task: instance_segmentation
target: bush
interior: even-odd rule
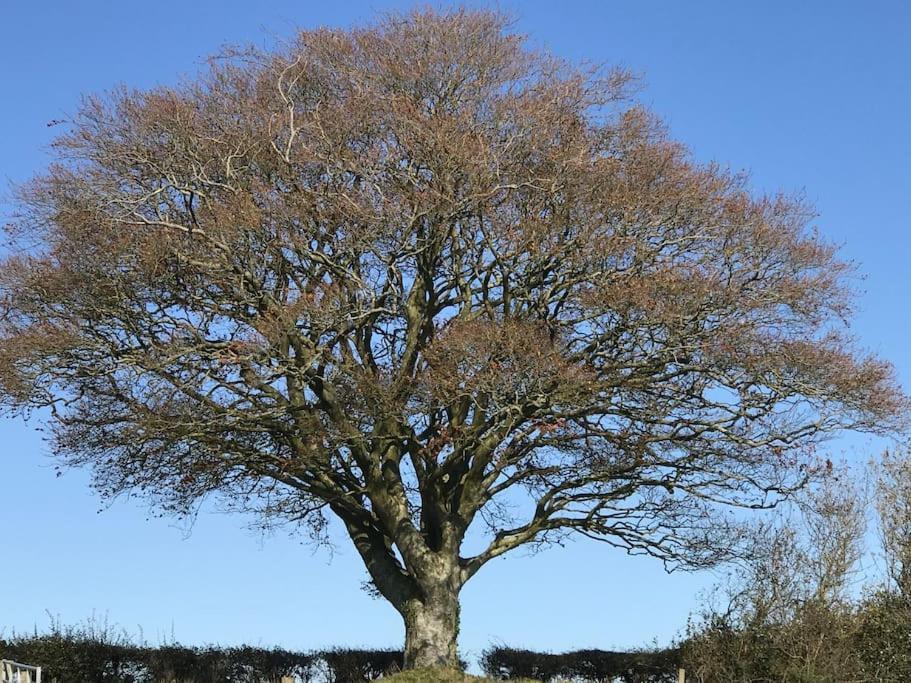
[[[429,683],[483,683],[491,680],[486,678],[481,678],[465,674],[460,671],[441,669],[422,669],[420,670],[412,670],[393,675],[383,679],[384,683]],[[524,683],[536,683],[531,680]]]
[[[41,666],[46,680],[77,681],[81,683],[140,683],[144,681],[142,668],[143,649],[134,645],[126,634],[105,622],[92,619],[85,624],[76,626],[64,626],[52,619],[50,631],[45,634],[34,634],[30,636],[14,635],[8,639],[0,642],[0,657]]]
[[[278,683],[284,675],[308,682],[315,681],[320,661],[333,683],[353,683],[372,680],[391,671],[401,670],[403,652],[392,650],[333,650],[325,652],[301,653],[278,649],[255,648],[247,646],[234,648],[137,645],[124,633],[104,625],[100,627],[95,623],[74,627],[62,627],[54,622],[48,634],[16,635],[0,642],[0,657],[42,667],[45,681],[91,683]]]
[[[386,674],[399,671],[403,668],[404,658],[402,650],[380,650],[344,649],[340,648],[320,653],[320,658],[328,665],[331,681],[335,683],[359,683],[363,681],[372,681]]]
[[[134,643],[123,631],[90,622],[87,626],[62,627],[54,622],[48,634],[16,635],[0,643],[0,656],[43,667],[45,681],[89,683],[278,683],[284,675],[308,683],[361,683],[381,678],[400,683],[466,683],[483,680],[457,672],[402,672],[403,651],[387,649],[335,649],[319,652],[300,653],[277,648],[271,649],[248,647],[188,647],[172,644],[155,647]],[[625,683],[661,683],[674,680],[679,654],[677,650],[622,652],[582,650],[560,654],[542,653],[499,646],[488,650],[483,655],[483,668],[493,678],[516,680],[568,678],[578,681],[621,681]]]
[[[911,598],[898,593],[880,592],[870,597],[858,614],[858,622],[855,637],[855,647],[861,676],[868,680],[896,683],[903,681],[911,681]]]
[[[683,646],[684,665],[694,681],[708,683],[719,681],[734,683],[752,683],[760,681],[783,681],[799,683],[826,683],[847,680],[899,683],[911,681],[911,600],[897,592],[880,591],[851,604],[824,604],[809,602],[800,606],[786,619],[771,623],[745,621],[737,622],[720,615],[704,620],[698,628],[691,628],[691,635]]]
[[[483,652],[482,667],[488,675],[501,679],[532,678],[546,681],[561,678],[595,682],[619,680],[625,683],[659,683],[676,680],[679,657],[679,651],[672,649],[646,651],[620,652],[597,650],[581,650],[559,654],[535,652],[528,650],[503,647],[496,647]]]

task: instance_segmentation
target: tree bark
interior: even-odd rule
[[[460,668],[457,646],[460,612],[458,589],[448,586],[436,586],[432,591],[426,591],[423,599],[410,600],[401,611],[405,624],[405,640],[404,663],[406,669],[433,667]]]
[[[350,536],[363,560],[376,588],[382,596],[390,602],[403,617],[406,632],[404,658],[405,669],[434,667],[461,668],[457,647],[460,614],[459,593],[464,581],[456,549],[459,545],[450,538],[449,555],[430,552],[425,548],[415,552],[416,566],[408,570],[387,546],[381,531],[341,510],[340,515],[345,521]]]

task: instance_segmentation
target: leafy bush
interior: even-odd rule
[[[895,592],[884,591],[875,594],[867,599],[858,614],[854,641],[858,662],[859,674],[866,679],[894,683],[911,680],[911,597]]]

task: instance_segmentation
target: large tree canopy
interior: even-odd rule
[[[459,589],[484,563],[516,547],[575,532],[684,567],[711,565],[730,551],[731,507],[769,506],[827,466],[814,446],[837,429],[892,430],[906,408],[888,365],[855,349],[844,327],[851,310],[850,269],[808,226],[813,213],[798,197],[751,195],[744,178],[713,165],[698,165],[631,96],[626,72],[581,68],[529,48],[495,12],[425,12],[393,16],[360,29],[306,31],[277,51],[237,50],[214,60],[206,74],[179,87],[119,91],[86,101],[55,145],[58,162],[24,188],[0,278],[0,396],[12,408],[51,407],[56,450],[66,464],[91,467],[103,495],[135,490],[180,513],[207,495],[321,532],[329,511],[343,521],[379,590],[405,617],[408,664],[454,663]],[[459,552],[470,525],[487,547],[466,557]]]

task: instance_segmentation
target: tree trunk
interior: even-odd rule
[[[432,667],[461,668],[457,648],[460,608],[457,588],[436,586],[433,591],[425,591],[426,597],[422,600],[412,600],[407,603],[402,611],[406,630],[405,640],[404,663],[406,669]]]

